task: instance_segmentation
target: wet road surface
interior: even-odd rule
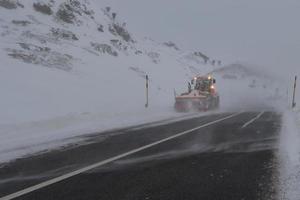
[[[281,116],[274,112],[246,112],[242,113],[228,113],[199,117],[176,122],[145,127],[138,127],[87,136],[85,144],[75,145],[64,149],[53,151],[8,163],[0,168],[0,198],[9,199],[5,196],[85,167],[112,158],[116,158],[104,164],[82,172],[75,175],[17,197],[16,199],[88,199],[110,199],[117,200],[164,199],[168,200],[185,199],[189,200],[198,199],[247,199],[251,200],[260,199],[276,199],[276,185],[278,177],[276,153],[278,149],[278,140],[281,122]],[[139,149],[138,151],[119,157],[117,156]]]

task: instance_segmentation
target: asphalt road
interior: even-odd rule
[[[7,199],[6,195],[17,194],[17,199],[40,200],[60,199],[85,200],[93,199],[116,200],[120,199],[125,200],[157,199],[164,200],[178,200],[211,199],[222,200],[247,199],[251,200],[260,199],[276,199],[276,184],[278,180],[277,154],[278,138],[281,122],[281,116],[274,112],[247,112],[243,113],[226,113],[200,117],[171,123],[138,127],[99,134],[94,134],[87,137],[84,144],[80,144],[19,160],[0,166],[0,198]],[[17,192],[35,185],[32,189],[33,191],[20,196]],[[63,176],[73,171],[77,172],[68,176]],[[81,171],[75,171],[93,165]],[[55,182],[56,177],[62,178]]]

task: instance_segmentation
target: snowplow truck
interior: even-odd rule
[[[220,99],[220,98],[216,90],[215,83],[216,85],[216,80],[209,75],[205,76],[198,76],[193,78],[192,81],[188,83],[188,92],[184,93],[180,95],[179,96],[175,95],[175,106],[176,111],[181,112],[200,111],[204,111],[216,109],[219,107]]]

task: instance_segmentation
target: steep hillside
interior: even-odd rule
[[[102,0],[25,0],[0,0],[0,57],[1,61],[0,74],[1,108],[0,119],[0,152],[10,152],[22,142],[24,149],[33,144],[55,141],[69,137],[116,127],[150,121],[178,115],[172,109],[174,98],[173,94],[174,88],[178,90],[185,90],[187,81],[196,74],[206,73],[214,69],[214,65],[220,64],[202,53],[185,51],[172,42],[156,42],[149,38],[144,38],[131,32],[126,27],[126,22],[119,20],[118,14]],[[150,76],[150,109],[145,109],[145,74]]]

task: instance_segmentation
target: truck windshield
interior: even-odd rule
[[[200,80],[199,82],[198,80],[195,86],[196,91],[197,90],[204,91],[209,91],[210,81],[211,80]]]

